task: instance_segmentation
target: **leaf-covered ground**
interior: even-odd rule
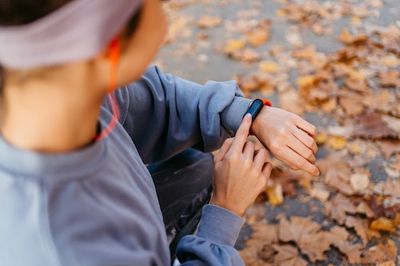
[[[301,115],[318,126],[318,165],[322,174],[318,177],[311,177],[304,173],[292,171],[274,160],[273,184],[246,213],[247,222],[237,246],[247,265],[400,265],[400,258],[400,6],[399,0],[283,0],[257,1],[221,0],[173,0],[166,4],[170,19],[170,29],[166,43],[156,62],[166,70],[195,81],[236,79],[249,97],[268,97],[277,105]]]

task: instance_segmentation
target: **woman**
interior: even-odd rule
[[[0,2],[0,63],[3,67],[0,154],[0,208],[2,215],[0,222],[0,265],[167,265],[170,261],[167,237],[154,183],[145,165],[167,159],[191,146],[208,151],[219,148],[224,140],[236,132],[235,139],[228,139],[215,158],[213,192],[210,202],[203,207],[202,216],[196,233],[183,237],[178,243],[177,255],[182,265],[239,265],[243,263],[233,246],[243,222],[242,215],[258,194],[263,190],[271,171],[265,148],[255,152],[253,143],[246,141],[250,130],[267,146],[274,155],[295,168],[318,174],[318,169],[314,166],[316,146],[311,136],[315,133],[315,128],[301,118],[277,108],[263,107],[253,124],[247,115],[240,126],[242,118],[252,101],[242,97],[234,82],[210,82],[200,85],[163,73],[156,67],[146,68],[161,45],[166,29],[165,16],[158,0],[41,0],[6,0]]]

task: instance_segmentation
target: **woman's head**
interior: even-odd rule
[[[116,1],[60,0],[2,0],[0,4],[0,40],[8,45],[11,52],[5,53],[6,49],[3,45],[3,55],[0,49],[0,61],[8,71],[8,73],[17,74],[21,72],[43,73],[62,70],[64,66],[70,68],[76,64],[80,66],[85,65],[91,68],[90,73],[94,74],[93,81],[99,84],[106,84],[107,71],[109,71],[109,64],[107,56],[107,47],[112,38],[119,36],[122,42],[122,51],[118,74],[117,86],[131,82],[139,77],[153,58],[164,38],[166,26],[166,21],[159,0],[120,0]]]

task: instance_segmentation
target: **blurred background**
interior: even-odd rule
[[[258,198],[257,202],[246,214],[247,221],[237,245],[247,265],[399,265],[400,243],[399,233],[400,217],[400,0],[288,0],[250,1],[228,0],[171,0],[165,4],[170,20],[168,37],[155,62],[166,71],[190,80],[202,83],[208,80],[223,80],[236,79],[247,97],[268,97],[275,105],[301,115],[318,127],[318,164],[322,173],[320,177],[312,177],[300,172],[294,172],[274,160],[274,185]]]

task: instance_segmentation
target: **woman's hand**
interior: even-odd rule
[[[269,107],[264,107],[253,123],[252,130],[256,136],[271,152],[276,158],[284,162],[294,170],[304,170],[313,175],[319,175],[319,171],[315,164],[316,159],[315,154],[317,151],[317,146],[313,138],[316,134],[316,128],[312,125],[297,115],[291,113],[279,108]]]
[[[271,164],[267,162],[268,156],[267,150],[263,148],[255,152],[254,143],[251,141],[247,141],[251,124],[251,116],[247,115],[244,119],[234,138],[227,139],[222,147],[214,157],[215,167],[215,173],[213,193],[210,203],[220,206],[227,209],[240,216],[242,216],[247,208],[253,203],[256,198],[266,187],[272,168]]]

